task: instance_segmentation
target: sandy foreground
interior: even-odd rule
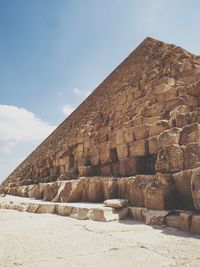
[[[179,231],[175,228],[163,227],[157,227],[148,226],[132,220],[125,220],[121,222],[111,222],[107,223],[91,221],[83,221],[51,214],[35,214],[10,210],[0,210],[0,266],[18,266],[35,267],[46,266],[50,267],[75,266],[124,266],[190,266],[200,266],[200,236],[194,235]]]

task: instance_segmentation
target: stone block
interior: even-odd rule
[[[147,147],[147,143],[146,140],[138,140],[140,141],[136,141],[132,143],[130,143],[129,152],[131,157],[139,156],[143,156],[147,155],[148,151]]]
[[[40,213],[38,214],[43,213],[55,213],[56,209],[56,208],[55,204],[40,204],[37,210],[37,213]]]
[[[171,128],[173,129],[166,130],[160,134],[157,138],[159,150],[160,149],[170,145],[177,144],[179,143],[179,139],[181,130],[180,128]]]
[[[185,105],[186,103],[186,102],[183,97],[178,97],[168,100],[165,101],[165,111],[168,112],[169,112],[173,109],[181,105]]]
[[[111,162],[110,147],[110,142],[104,142],[106,143],[101,143],[100,146],[100,156],[101,164],[102,164],[110,163]]]
[[[188,169],[200,167],[200,142],[195,142],[197,143],[191,143],[187,144],[184,150],[185,165],[185,169]]]
[[[130,128],[128,128],[124,130],[124,138],[126,143],[129,143],[134,141],[134,128],[132,127]]]
[[[139,140],[148,138],[148,125],[144,124],[137,126],[134,127],[134,132],[135,140]]]
[[[166,225],[170,227],[180,228],[179,227],[180,216],[178,215],[168,215],[167,217],[166,215],[165,221]]]
[[[87,166],[79,166],[78,171],[79,169],[79,176],[96,176],[98,173],[98,166],[93,165],[89,165]]]
[[[193,213],[188,211],[189,212],[182,212],[180,213],[179,224],[179,228],[180,230],[190,232],[191,223],[192,221],[192,217]]]
[[[177,193],[178,193],[181,209],[192,210],[194,209],[194,205],[192,195],[191,186],[192,170],[186,170],[177,173],[173,175]]]
[[[56,205],[55,213],[62,216],[70,216],[70,215],[72,211],[73,207],[69,206],[64,206],[60,204],[58,205]]]
[[[190,123],[190,114],[188,113],[181,113],[177,114],[174,120],[176,128],[177,127],[178,127],[182,128]]]
[[[117,147],[117,154],[119,159],[122,159],[128,157],[128,153],[129,153],[128,149],[128,145],[125,143],[117,145],[116,149]]]
[[[136,174],[136,159],[134,158],[125,158],[119,161],[119,175],[122,176],[131,176]]]
[[[166,172],[164,173],[171,172],[176,172],[180,171],[184,169],[184,155],[182,149],[177,145],[171,145],[163,148],[158,152],[157,159],[155,167],[158,172]]]
[[[198,168],[196,168],[191,171],[192,172],[191,183],[191,191],[194,204],[195,208],[198,210],[200,210],[200,167]]]
[[[181,133],[180,136],[180,145],[185,145],[189,143],[200,142],[200,124],[198,123],[194,123],[189,125],[188,125],[183,128]]]
[[[119,197],[118,196],[118,179],[114,178],[108,178],[110,177],[102,179],[103,195],[103,199],[108,200],[106,199],[111,199]]]
[[[191,226],[190,231],[195,234],[200,234],[200,215],[193,215],[192,218]]]
[[[137,175],[131,185],[130,194],[130,202],[131,206],[141,207],[145,207],[145,192],[147,187],[151,185],[154,181],[155,177],[152,175]]]
[[[123,199],[108,199],[110,200],[105,200],[104,203],[105,206],[118,209],[121,208],[126,207],[128,203],[127,204],[127,200]]]
[[[161,93],[156,94],[156,98],[157,102],[162,102],[164,101],[173,99],[177,97],[177,89],[175,88],[170,88]]]
[[[145,219],[146,208],[140,207],[129,207],[129,213],[130,217],[134,220],[143,221],[144,223]]]
[[[148,145],[148,150],[149,154],[157,154],[159,150],[157,136],[152,136],[154,137],[151,137],[147,139]]]
[[[145,207],[149,209],[158,210],[167,210],[177,208],[178,205],[176,196],[175,185],[171,176],[172,175],[160,173],[156,173],[154,183],[152,183],[148,186],[147,187],[145,191]]]
[[[91,179],[89,180],[88,195],[88,201],[91,202],[102,202],[104,200],[103,185],[101,179],[93,178],[95,179]]]
[[[112,164],[105,164],[103,165],[102,165],[99,167],[99,171],[101,176],[111,176],[112,174]]]
[[[150,125],[149,126],[149,137],[151,137],[157,135],[166,130],[170,128],[169,123],[167,120],[159,120],[161,121],[157,121],[157,122]]]
[[[58,189],[60,185],[59,183],[55,182],[51,183],[47,183],[43,190],[43,198],[45,201],[49,201],[53,200],[57,193]]]

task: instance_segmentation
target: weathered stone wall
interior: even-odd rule
[[[181,187],[189,182],[189,170],[200,166],[200,57],[191,54],[181,48],[148,38],[140,44],[76,110],[10,175],[3,184],[4,187],[15,187],[19,185],[24,185],[74,179],[81,176],[114,176],[121,177],[143,175],[143,182],[148,175],[157,175],[159,182],[149,187],[146,196],[150,206],[157,206],[153,202],[153,194],[169,201],[172,188],[167,186],[170,182],[175,184],[180,196],[184,195],[182,202],[188,208],[194,207],[190,202],[192,196],[185,196]]]

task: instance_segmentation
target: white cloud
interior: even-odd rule
[[[5,105],[0,105],[0,140],[8,141],[12,140],[19,141],[34,141],[41,140],[48,136],[55,128],[55,127],[48,124],[37,117],[31,112],[23,108],[15,107],[17,106]]]
[[[75,108],[72,106],[68,104],[67,104],[63,106],[62,111],[65,116],[67,116],[71,114],[74,110]]]
[[[82,96],[86,97],[92,93],[92,90],[88,90],[84,91],[86,90],[81,90],[77,88],[73,88],[73,90],[72,90],[74,95],[77,96]]]
[[[83,95],[82,94],[83,92],[81,90],[77,88],[73,88],[73,94],[77,96]]]
[[[37,146],[41,142],[54,130],[56,126],[53,126],[42,120],[36,116],[31,112],[23,108],[20,108],[16,106],[6,105],[0,105],[0,167],[0,182],[4,180],[14,169],[20,163],[22,158],[24,159]]]

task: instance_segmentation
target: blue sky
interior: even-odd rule
[[[200,1],[195,0],[58,0],[0,0],[0,180],[5,178],[22,159],[28,154],[81,102],[145,37],[150,36],[171,43],[179,45],[196,54],[200,54]]]

